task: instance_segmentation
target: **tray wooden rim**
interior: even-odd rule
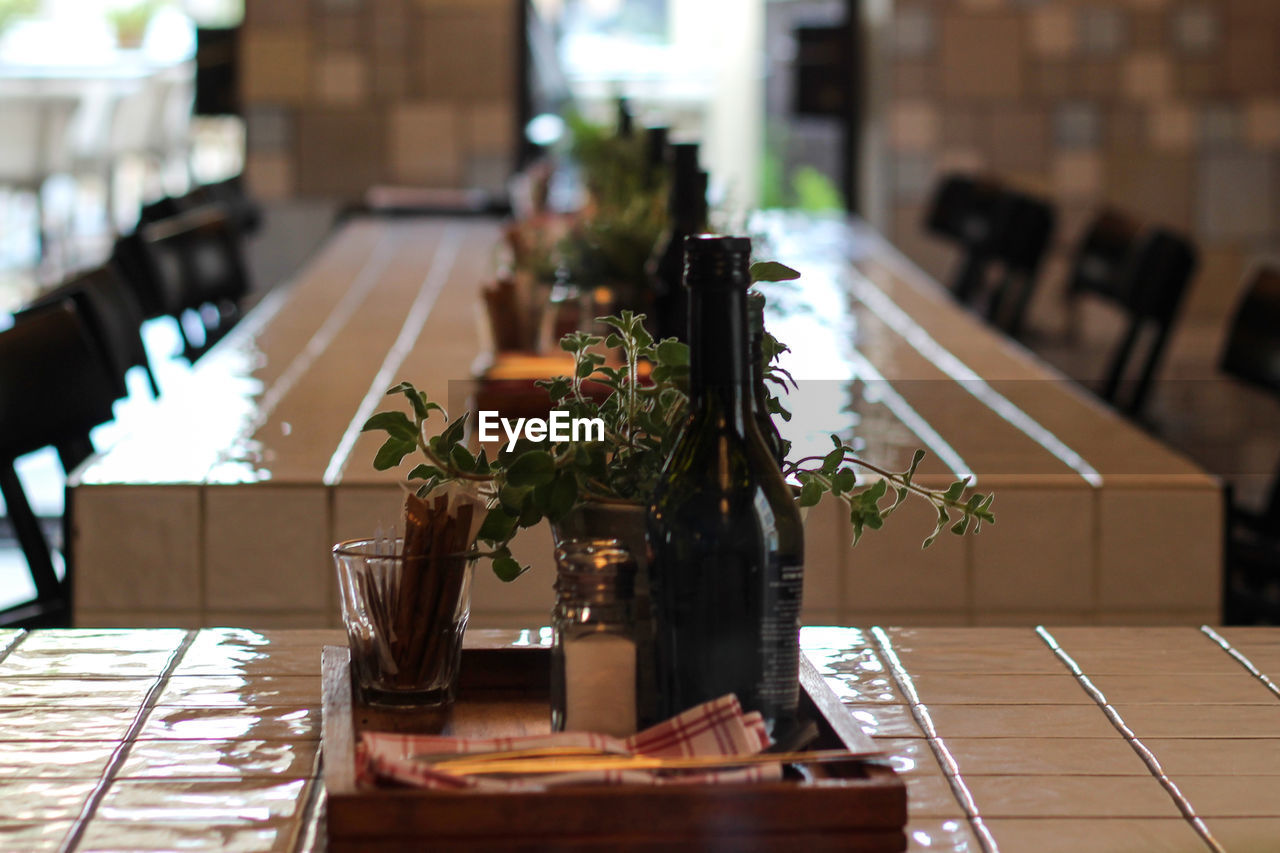
[[[459,841],[480,836],[475,826],[466,824],[496,810],[524,812],[528,819],[518,827],[504,814],[498,825],[488,825],[486,837],[554,840],[556,808],[572,800],[578,810],[640,809],[664,816],[674,809],[695,813],[743,812],[754,820],[736,836],[722,825],[712,834],[727,837],[773,839],[791,838],[797,833],[849,833],[872,846],[849,849],[900,850],[905,846],[906,786],[888,764],[863,762],[865,777],[822,781],[816,785],[793,781],[690,786],[605,786],[557,788],[533,792],[444,791],[417,789],[368,789],[357,787],[354,768],[355,724],[348,648],[328,645],[323,650],[322,762],[331,842],[403,842],[414,836],[404,826],[449,817],[451,826],[430,825],[433,838]],[[800,685],[820,718],[819,724],[849,749],[859,749],[868,739],[808,658],[801,654]],[[546,648],[467,649],[463,652],[509,655],[550,654]],[[746,807],[749,801],[776,806],[773,818]],[[671,838],[690,840],[688,830]],[[859,811],[864,817],[856,821],[850,811]],[[654,829],[654,840],[668,838]]]

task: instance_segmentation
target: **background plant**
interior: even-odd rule
[[[582,502],[646,504],[652,495],[687,413],[689,348],[674,339],[654,340],[644,326],[645,315],[627,311],[598,320],[610,330],[604,337],[577,331],[561,339],[561,348],[574,356],[573,374],[537,382],[548,391],[551,406],[575,418],[600,418],[605,424],[604,442],[532,442],[523,438],[491,460],[483,447],[475,454],[465,445],[467,413],[450,422],[439,434],[427,438],[426,424],[436,412],[447,419],[444,409],[406,381],[390,389],[387,395],[404,395],[410,411],[382,411],[371,417],[362,429],[386,431],[388,436],[373,460],[378,471],[393,468],[417,450],[424,459],[407,474],[420,497],[445,484],[461,480],[483,482],[490,507],[476,538],[485,546],[476,555],[490,558],[497,577],[509,582],[528,569],[512,557],[509,544],[519,530],[546,520],[558,522]],[[866,529],[877,529],[912,494],[929,502],[938,511],[938,523],[921,547],[928,547],[944,529],[958,535],[978,532],[983,522],[993,523],[992,494],[968,493],[968,477],[940,491],[913,482],[925,452],[917,449],[907,470],[895,473],[859,458],[849,443],[832,433],[832,451],[783,463],[782,472],[798,485],[798,504],[811,507],[827,493],[846,503],[856,543]],[[767,380],[779,389],[795,383],[777,361],[788,348],[766,333],[763,355]],[[778,263],[753,264],[752,279],[774,281],[799,275]],[[791,418],[778,396],[771,395],[770,408],[785,419]],[[859,480],[858,467],[878,476],[872,483]],[[601,399],[589,391],[592,383],[608,393]],[[641,381],[641,363],[651,365],[647,378]],[[615,351],[613,363],[599,348]]]

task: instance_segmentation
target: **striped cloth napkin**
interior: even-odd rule
[[[690,709],[662,723],[624,739],[589,732],[567,732],[541,736],[493,738],[467,738],[375,732],[362,732],[357,748],[357,772],[362,783],[445,789],[472,789],[488,791],[536,791],[555,786],[597,784],[679,785],[770,780],[781,778],[780,764],[762,764],[728,770],[668,774],[647,770],[604,770],[534,775],[523,778],[455,775],[441,771],[419,756],[459,755],[553,747],[585,747],[609,754],[666,757],[724,756],[758,753],[771,744],[759,712],[744,714],[735,695],[730,694]]]

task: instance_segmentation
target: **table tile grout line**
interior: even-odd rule
[[[156,705],[160,695],[168,684],[169,679],[196,638],[199,630],[188,630],[181,641],[171,654],[165,666],[149,689],[128,729],[118,742],[102,773],[59,848],[60,853],[69,853],[77,848],[107,791],[126,760],[147,718]]]
[[[304,808],[295,826],[293,841],[288,848],[296,853],[312,853],[320,847],[320,835],[319,818],[327,793],[323,783],[322,772],[323,768],[322,743],[313,758],[312,775]]]
[[[31,632],[25,629],[19,629],[19,632],[7,646],[0,650],[0,663],[3,663],[6,658],[25,640],[31,635]]]
[[[1278,698],[1280,698],[1280,687],[1264,673],[1245,655],[1237,649],[1224,637],[1208,625],[1202,625],[1200,631],[1243,667],[1248,672]]]
[[[439,295],[446,284],[468,235],[466,228],[453,224],[446,227],[435,246],[424,278],[401,326],[367,392],[359,405],[331,457],[322,477],[322,482],[326,487],[340,483],[348,461],[348,457],[364,423],[385,395],[394,374],[408,356],[426,326]]]
[[[1069,671],[1081,687],[1095,702],[1111,724],[1144,763],[1155,780],[1161,785],[1185,819],[1210,849],[1218,853],[1226,853],[1225,849],[1211,833],[1201,817],[1196,814],[1194,808],[1174,781],[1168,777],[1156,756],[1136,735],[1098,687],[1092,682],[1079,665],[1044,626],[1038,626],[1034,631],[1057,658]]]
[[[878,649],[885,657],[895,684],[907,700],[911,714],[924,733],[933,755],[943,770],[948,784],[985,853],[999,853],[999,846],[980,814],[972,794],[961,774],[958,763],[938,734],[927,706],[921,701],[911,676],[896,653],[886,632],[881,627],[872,627],[871,632]]]

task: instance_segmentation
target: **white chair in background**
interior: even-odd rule
[[[10,85],[0,88],[0,144],[0,186],[9,191],[32,195],[35,202],[37,238],[42,256],[49,245],[49,234],[45,219],[44,186],[52,174],[69,172],[70,154],[67,143],[68,129],[79,104],[79,97],[61,92],[46,92],[37,83],[23,86]]]

